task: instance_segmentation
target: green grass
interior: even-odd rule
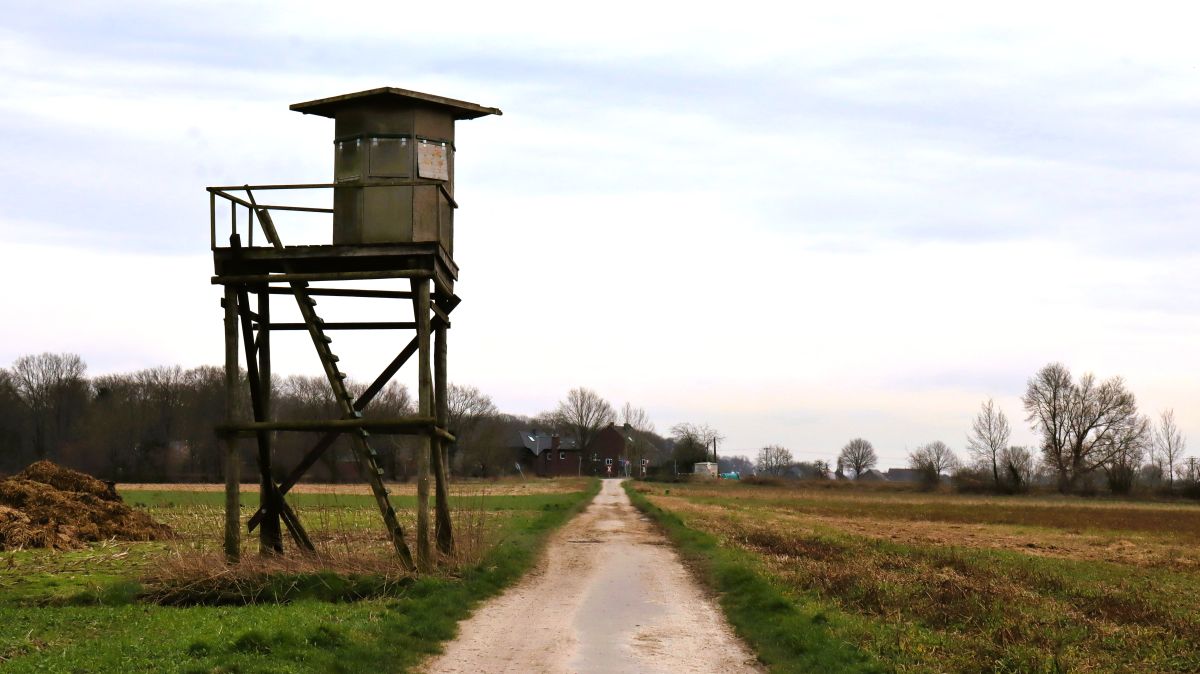
[[[887,669],[836,634],[836,627],[845,620],[840,613],[803,597],[791,596],[769,578],[753,555],[734,548],[721,546],[714,536],[687,527],[679,517],[654,505],[627,482],[626,489],[635,506],[655,520],[664,530],[686,561],[720,597],[720,604],[731,624],[741,637],[747,641],[772,672],[784,673],[817,672],[881,672]]]
[[[137,671],[202,672],[315,672],[406,671],[454,636],[456,625],[479,602],[501,591],[529,569],[548,534],[584,506],[600,487],[595,480],[583,492],[524,496],[473,497],[494,514],[495,542],[479,563],[453,575],[431,575],[394,586],[389,596],[357,601],[331,601],[306,594],[289,602],[233,606],[166,607],[138,602],[137,571],[153,564],[163,547],[159,544],[103,545],[84,551],[65,553],[38,551],[0,553],[0,669],[6,672]],[[179,522],[199,520],[190,510],[211,511],[210,495],[196,492],[131,492],[129,500],[151,509],[156,515],[180,508]],[[369,510],[373,503],[366,497],[362,508],[354,497],[336,496],[337,508]],[[216,529],[219,519],[207,522],[207,526]]]

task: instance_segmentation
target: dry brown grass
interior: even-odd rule
[[[804,484],[796,487],[748,487],[726,482],[698,486],[689,485],[678,490],[694,500],[738,498],[752,499],[755,504],[768,505],[806,515],[840,515],[884,520],[932,521],[952,523],[1010,525],[1061,529],[1074,532],[1095,531],[1115,531],[1162,535],[1189,544],[1200,543],[1200,504],[1189,502],[1140,501],[1052,496],[968,496],[949,493],[920,493],[879,490],[872,485],[865,489],[844,488],[829,490]]]
[[[1170,504],[1072,501],[1060,499],[907,494],[714,485],[663,486],[639,485],[655,504],[679,515],[688,526],[716,535],[722,544],[751,552],[779,584],[845,611],[844,634],[898,671],[1029,671],[1056,667],[1068,671],[1200,671],[1200,611],[1190,599],[1200,578],[1200,537],[1195,532],[1200,508]],[[1063,524],[1083,512],[1087,520]],[[1061,508],[1065,514],[1046,515],[1051,508]],[[1163,521],[1180,529],[1163,531]]]
[[[451,481],[449,492],[453,495],[474,495],[482,492],[491,495],[514,495],[563,494],[581,491],[586,488],[587,478],[528,479],[512,478],[502,478],[493,480],[465,479]],[[224,492],[224,483],[121,483],[117,485],[117,491],[170,491],[193,492]],[[353,484],[299,483],[292,488],[291,493],[302,494],[370,495],[370,488],[365,484]],[[387,482],[389,493],[399,495],[416,495],[416,483]],[[249,494],[256,494],[260,486],[256,483],[242,483],[241,492]]]
[[[254,537],[244,542],[241,560],[230,565],[223,554],[208,541],[195,538],[174,540],[142,579],[147,600],[166,605],[275,603],[303,596],[318,596],[339,601],[391,594],[416,577],[403,568],[374,514],[365,509],[348,518],[342,509],[323,508],[308,512],[310,535],[316,549],[312,554],[293,550],[285,555],[258,554]],[[505,515],[487,510],[482,494],[473,499],[467,497],[451,512],[456,544],[451,554],[440,554],[434,546],[435,575],[454,576],[465,568],[478,564],[495,540],[495,519]],[[404,523],[411,539],[412,523]]]

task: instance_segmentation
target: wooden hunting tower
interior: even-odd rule
[[[428,519],[429,475],[432,467],[435,485],[436,537],[439,550],[446,554],[454,547],[447,500],[445,444],[454,440],[447,430],[446,334],[450,314],[460,301],[452,290],[459,271],[453,260],[455,121],[502,113],[497,109],[412,91],[388,87],[291,105],[292,110],[335,119],[334,183],[209,187],[211,242],[216,270],[211,282],[224,286],[227,418],[217,429],[226,439],[226,499],[225,550],[230,560],[239,557],[240,541],[238,437],[255,437],[261,488],[259,509],[247,522],[251,530],[259,526],[261,551],[282,552],[282,527],[286,527],[299,548],[314,549],[304,527],[283,497],[341,434],[349,434],[356,457],[375,496],[392,543],[406,567],[424,569],[430,566]],[[340,410],[339,418],[278,420],[271,415],[270,339],[273,331],[307,331]],[[391,504],[370,439],[371,432],[413,434],[423,439],[417,455],[418,499],[415,563]],[[329,333],[340,330],[413,330],[416,334],[361,395],[348,392]],[[325,322],[318,314],[316,296],[412,300],[413,321]],[[363,411],[411,356],[418,355],[418,409],[415,417],[365,420]],[[302,212],[332,215],[331,245],[285,245],[271,213]],[[272,436],[275,432],[316,431],[322,436],[280,483],[273,478]],[[332,207],[261,203],[261,194],[284,195],[313,190],[332,191]],[[238,420],[239,338],[245,351],[252,421]],[[271,295],[291,295],[304,321],[297,323],[271,321]],[[346,288],[341,283],[377,279],[409,279],[408,290]],[[218,245],[218,198],[229,202],[228,245]],[[245,245],[238,230],[238,211],[245,213]],[[254,246],[256,229],[266,245]]]

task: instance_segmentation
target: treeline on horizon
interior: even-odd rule
[[[1051,362],[1029,379],[1021,400],[1029,425],[1040,441],[1036,448],[1010,444],[1011,426],[1007,416],[991,398],[984,402],[967,433],[965,459],[940,439],[922,445],[909,454],[907,479],[933,489],[948,481],[963,492],[1022,493],[1034,487],[1051,487],[1064,494],[1094,494],[1105,488],[1115,495],[1128,495],[1137,490],[1200,498],[1200,458],[1186,455],[1186,439],[1176,423],[1173,409],[1164,410],[1153,419],[1139,411],[1135,396],[1118,376],[1100,382],[1091,372],[1074,379],[1067,365]],[[757,475],[801,479],[881,479],[875,447],[865,438],[854,438],[842,448],[833,465],[825,461],[796,462],[788,448],[776,444],[760,449],[753,466]]]
[[[0,473],[12,473],[39,459],[47,459],[107,479],[123,482],[221,481],[224,446],[213,427],[225,419],[224,368],[167,366],[89,377],[85,361],[75,353],[23,355],[0,371]],[[1186,454],[1186,442],[1169,409],[1152,419],[1139,411],[1135,398],[1118,376],[1102,382],[1089,373],[1075,379],[1066,366],[1054,362],[1038,371],[1029,381],[1022,399],[1027,420],[1039,439],[1039,447],[1011,446],[1009,417],[991,400],[985,401],[969,429],[963,457],[941,440],[921,445],[909,455],[908,466],[927,487],[950,482],[965,491],[1022,492],[1039,485],[1066,493],[1129,493],[1137,489],[1200,496],[1200,460]],[[627,403],[618,409],[591,389],[573,388],[553,409],[531,417],[500,412],[489,396],[472,386],[449,385],[449,429],[459,439],[450,449],[451,471],[458,476],[487,477],[516,473],[516,464],[527,456],[519,435],[533,429],[555,434],[583,449],[606,425],[628,426],[627,457],[636,465],[648,458],[654,475],[667,476],[691,472],[694,462],[709,460],[722,435],[705,424],[679,423],[661,436],[643,408]],[[797,461],[781,444],[761,448],[755,460],[717,454],[721,471],[801,479],[869,479],[878,462],[874,447],[867,439],[853,438],[832,461]],[[331,419],[341,413],[323,377],[295,375],[272,380],[273,417],[279,419]],[[377,434],[371,438],[388,479],[406,481],[415,472],[415,437]],[[340,440],[324,454],[307,479],[322,481],[356,481],[360,478],[347,440]],[[406,387],[393,381],[363,411],[368,419],[414,415],[416,402]],[[275,433],[276,478],[280,478],[315,444],[315,433]],[[240,446],[246,476],[254,475],[255,450],[249,441]],[[248,391],[238,392],[242,418],[250,418]],[[347,388],[358,394],[365,385],[350,380]]]
[[[0,473],[12,473],[37,460],[46,459],[107,479],[122,482],[221,482],[224,445],[213,428],[225,418],[225,384],[222,366],[167,366],[89,377],[84,359],[73,353],[44,353],[20,356],[7,368],[0,368]],[[648,458],[655,466],[676,462],[685,469],[708,458],[708,449],[720,436],[708,426],[684,423],[673,427],[671,438],[657,434],[644,409],[626,403],[620,410],[588,388],[572,389],[554,409],[532,417],[502,413],[477,387],[449,385],[449,428],[459,439],[450,450],[452,471],[459,476],[488,477],[513,473],[524,452],[519,433],[535,429],[557,434],[584,447],[607,424],[629,425],[630,459]],[[329,419],[341,416],[331,390],[324,377],[295,375],[272,379],[272,417],[279,419]],[[371,440],[388,479],[406,481],[415,472],[415,437],[375,434]],[[319,481],[358,481],[358,473],[348,441],[341,438],[306,476]],[[367,418],[400,417],[415,414],[415,401],[407,387],[393,381],[363,411]],[[317,434],[275,433],[273,445],[278,479],[314,445]],[[254,475],[255,452],[250,442],[241,442],[244,476]],[[250,417],[248,388],[238,393],[242,418]],[[347,387],[356,394],[366,386],[350,380]]]

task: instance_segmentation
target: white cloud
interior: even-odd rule
[[[1194,373],[1200,239],[1192,226],[1200,138],[1194,9],[1176,4],[1010,3],[987,10],[964,3],[858,3],[781,11],[776,3],[743,3],[736,11],[620,2],[589,10],[559,3],[458,3],[434,21],[411,25],[411,8],[400,5],[87,4],[62,17],[42,7],[13,13],[0,44],[0,138],[8,159],[0,168],[0,275],[11,287],[36,279],[35,291],[6,294],[0,360],[47,349],[80,351],[97,370],[220,361],[219,291],[208,285],[206,184],[322,181],[329,176],[331,122],[286,111],[292,102],[389,83],[500,106],[506,115],[460,124],[458,258],[463,272],[452,340],[452,377],[481,386],[511,412],[536,413],[578,384],[648,407],[662,429],[679,420],[707,421],[725,430],[731,450],[778,442],[827,457],[855,434],[873,438],[888,463],[902,462],[904,449],[937,437],[957,446],[981,398],[995,394],[1016,420],[1024,378],[1045,362],[1062,359],[1078,371],[1125,375],[1148,409],[1176,406],[1183,428],[1199,434]],[[397,349],[386,339],[346,339],[348,365],[368,379]],[[304,340],[280,340],[275,347],[280,373],[312,370]]]

